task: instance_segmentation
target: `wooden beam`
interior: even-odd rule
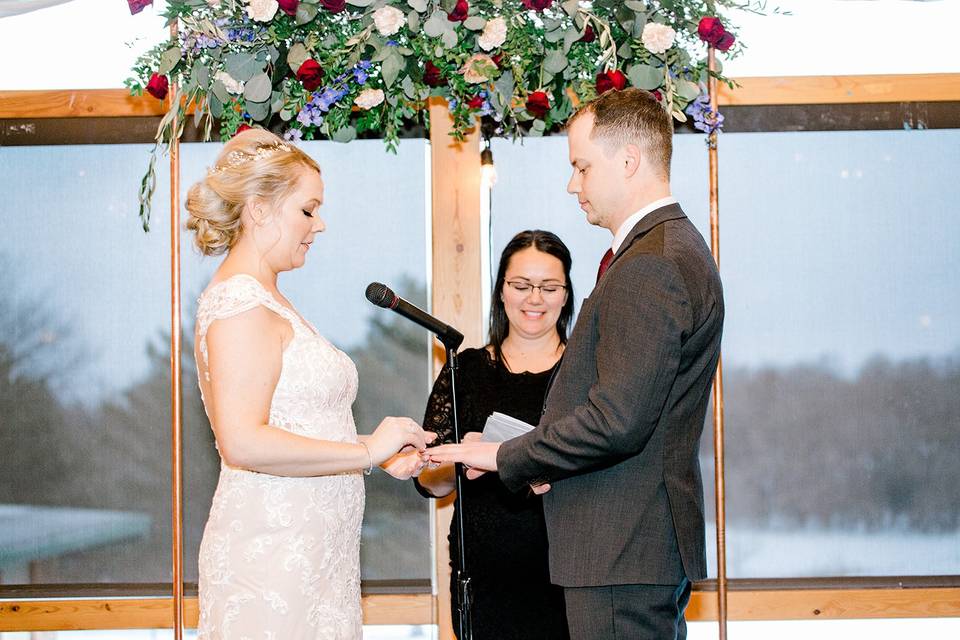
[[[125,89],[96,89],[94,90],[47,90],[25,91],[0,91],[0,118],[57,118],[80,117],[128,117],[161,116],[166,112],[166,103],[149,95],[134,97]]]
[[[735,79],[740,86],[733,89],[721,84],[718,99],[719,105],[787,105],[898,102],[960,101],[960,74],[911,74],[903,75],[756,77]]]
[[[729,591],[728,610],[730,620],[886,619],[893,618],[932,618],[960,616],[960,587],[880,589],[817,589]],[[171,628],[173,598],[159,598],[104,599],[12,600],[0,601],[0,632],[66,630]],[[390,624],[424,625],[436,623],[434,612],[437,607],[437,599],[427,594],[373,595],[363,597],[364,625]],[[716,621],[716,595],[714,591],[694,591],[687,612],[688,621]],[[196,627],[198,615],[197,597],[185,598],[185,620],[188,627]]]
[[[0,632],[19,631],[83,630],[102,629],[150,629],[171,628],[173,617],[173,597],[157,598],[0,601]],[[406,594],[402,595],[371,595],[362,597],[363,623],[369,625],[399,624],[420,625],[431,624],[435,598],[428,594]],[[184,598],[184,618],[186,628],[196,628],[199,615],[197,597]]]
[[[903,74],[897,75],[750,77],[735,79],[740,86],[732,90],[721,84],[719,95],[719,105],[763,105],[949,101],[960,101],[960,74]],[[96,90],[62,90],[0,91],[0,118],[128,117],[133,116],[161,116],[165,111],[164,102],[147,95],[133,98],[126,89],[100,89]]]
[[[728,620],[798,620],[821,619],[898,618],[960,617],[960,588],[945,588],[885,589],[821,589],[732,591],[728,592]],[[694,591],[687,612],[687,620],[708,621],[717,620],[717,600],[715,591]]]

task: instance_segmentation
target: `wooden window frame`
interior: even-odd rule
[[[480,211],[479,142],[475,133],[463,145],[451,145],[445,102],[431,101],[431,130],[433,310],[463,329],[468,347],[482,344],[481,215]],[[847,578],[800,580],[728,580],[728,616],[730,620],[783,620],[960,617],[960,576],[892,578]],[[895,75],[741,78],[734,92],[722,87],[719,96],[720,106],[818,105],[936,102],[960,102],[960,74]],[[89,597],[90,590],[81,587],[74,597],[21,597],[0,586],[0,631],[169,628],[173,625],[174,597]],[[47,118],[124,117],[153,117],[163,115],[164,104],[150,97],[131,97],[125,89],[91,90],[0,91],[0,120],[33,120]],[[440,624],[441,638],[450,638],[448,577],[442,569],[437,577],[436,593],[364,594],[363,599],[364,624]],[[697,583],[688,610],[688,621],[717,620],[716,582]],[[437,567],[447,567],[446,533],[452,511],[449,501],[436,501],[435,533]],[[184,598],[184,622],[195,627],[197,614],[196,596]],[[469,298],[451,295],[450,291],[473,291]]]

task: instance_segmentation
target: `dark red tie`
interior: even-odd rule
[[[602,277],[609,267],[613,259],[614,255],[612,248],[607,250],[603,256],[599,266],[597,277],[597,283],[600,279]]]

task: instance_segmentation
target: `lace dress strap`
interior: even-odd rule
[[[302,323],[297,316],[279,302],[254,278],[246,274],[237,274],[212,286],[203,293],[198,301],[197,326],[199,349],[203,359],[204,370],[208,365],[206,335],[210,325],[216,320],[222,320],[245,312],[262,305],[288,320],[296,331],[302,327]]]

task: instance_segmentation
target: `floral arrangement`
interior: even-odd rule
[[[650,90],[677,121],[685,121],[688,107],[697,127],[710,133],[723,121],[701,97],[709,74],[728,83],[721,73],[707,70],[707,46],[736,56],[741,47],[718,13],[719,8],[763,11],[763,2],[753,0],[168,0],[164,16],[179,25],[177,35],[139,58],[127,85],[137,95],[145,91],[162,101],[174,81],[181,93],[161,123],[149,170],[141,186],[141,216],[147,228],[156,152],[179,135],[189,112],[209,140],[215,121],[223,139],[248,126],[261,125],[281,132],[289,140],[324,138],[346,142],[365,132],[379,133],[389,150],[395,150],[401,128],[417,119],[429,126],[425,101],[433,95],[447,99],[454,122],[453,135],[461,139],[480,116],[493,135],[540,135],[567,120],[578,104],[605,91],[633,86]],[[152,0],[128,0],[132,13],[140,10]]]

